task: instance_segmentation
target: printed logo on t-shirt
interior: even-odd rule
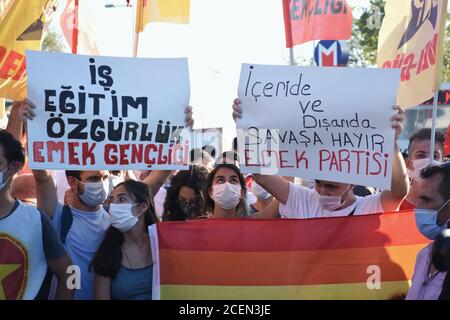
[[[28,266],[27,251],[24,245],[19,241],[8,234],[4,233],[0,233],[0,300],[17,300],[22,299],[26,288]]]

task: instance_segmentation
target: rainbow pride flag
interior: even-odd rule
[[[290,219],[258,220],[217,220],[213,219],[185,222],[166,222],[153,225],[149,227],[154,264],[153,299],[387,299],[397,294],[406,294],[414,269],[416,254],[430,242],[417,231],[413,211],[362,216],[300,220]]]

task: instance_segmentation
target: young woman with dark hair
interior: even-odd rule
[[[213,218],[241,218],[249,216],[249,210],[246,201],[246,194],[247,190],[244,178],[238,167],[232,164],[220,164],[208,175],[207,186],[207,207]]]
[[[90,265],[95,272],[94,281],[94,299],[107,300],[146,300],[152,298],[152,282],[153,266],[150,243],[148,232],[148,226],[158,222],[155,212],[153,201],[149,187],[144,183],[133,180],[128,180],[117,185],[112,191],[112,201],[109,210],[111,225],[107,231],[103,240]]]
[[[206,218],[205,209],[206,184],[208,173],[207,168],[195,165],[189,170],[181,171],[172,177],[170,182],[170,186],[167,190],[167,194],[164,206],[164,212],[162,218],[163,221],[182,221],[202,218]]]

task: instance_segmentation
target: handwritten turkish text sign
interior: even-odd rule
[[[184,110],[189,101],[189,80],[187,59],[145,59],[90,56],[27,51],[28,87],[28,98],[37,106],[35,119],[28,122],[28,144],[31,169],[68,169],[72,170],[113,169],[185,169],[189,159],[189,139],[184,124]]]
[[[237,120],[237,130],[240,161],[244,172],[300,177],[385,188],[390,188],[392,171],[392,161],[394,146],[394,131],[391,127],[390,118],[395,112],[392,108],[396,100],[396,94],[399,83],[399,69],[332,68],[277,66],[243,64],[238,92],[243,111],[242,118]]]

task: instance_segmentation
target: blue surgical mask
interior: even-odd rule
[[[108,180],[104,181],[96,182],[84,182],[86,183],[80,182],[84,185],[85,193],[79,193],[79,197],[81,201],[89,207],[94,208],[103,203],[106,199],[108,194],[109,184]]]
[[[110,219],[111,225],[123,233],[127,232],[135,226],[139,220],[140,214],[134,216],[132,212],[132,208],[138,204],[130,203],[120,203],[122,204],[111,203],[109,209]]]
[[[416,208],[414,209],[415,215],[416,225],[419,231],[426,237],[431,240],[435,240],[438,235],[443,231],[447,229],[447,225],[450,220],[449,218],[443,225],[439,226],[437,223],[437,217],[440,210],[441,210],[449,203],[450,199],[445,202],[443,206],[437,210],[435,210]]]

